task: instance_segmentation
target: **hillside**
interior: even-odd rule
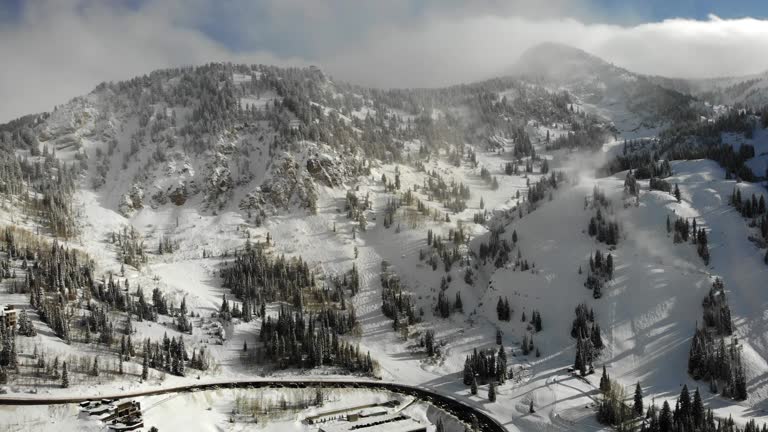
[[[522,55],[512,70],[513,75],[545,83],[567,91],[575,97],[579,108],[606,119],[615,127],[618,137],[637,138],[655,134],[674,123],[694,119],[710,111],[686,92],[681,92],[658,84],[648,77],[621,68],[583,51],[566,45],[547,43],[531,47]]]
[[[224,64],[163,70],[125,82],[105,83],[48,113],[26,117],[0,127],[1,300],[30,317],[18,334],[5,337],[2,390],[13,395],[105,394],[256,377],[371,377],[435,389],[491,414],[511,431],[599,430],[595,408],[603,399],[598,388],[602,366],[629,395],[640,381],[647,405],[668,400],[673,407],[683,385],[701,390],[705,404],[719,418],[766,421],[768,342],[765,330],[766,214],[756,203],[765,193],[759,179],[766,134],[759,112],[742,113],[730,107],[714,108],[580,51],[549,44],[525,53],[512,76],[440,89],[372,89],[334,81],[319,70]],[[731,332],[716,335],[739,353],[726,361],[730,376],[695,381],[688,362],[694,331],[711,332],[702,304],[718,277],[725,288],[711,297],[726,298]],[[582,330],[598,333],[605,347],[594,350],[594,375],[573,371],[577,347],[588,342],[570,332],[580,303],[594,312]],[[479,393],[464,383],[466,366],[473,362]],[[667,218],[697,224],[682,231],[667,228]],[[723,391],[744,379],[747,398]],[[612,261],[610,273],[594,263],[595,251]],[[70,365],[67,386],[63,386],[62,363]],[[743,144],[753,145],[757,154],[742,153]],[[722,390],[709,393],[711,380]],[[497,399],[487,400],[492,385]]]

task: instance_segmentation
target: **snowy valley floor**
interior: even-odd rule
[[[569,332],[576,305],[584,301],[594,310],[607,346],[595,367],[606,365],[610,375],[631,390],[641,381],[647,402],[676,398],[683,384],[701,388],[707,406],[715,408],[718,416],[768,421],[768,363],[768,320],[765,290],[768,268],[762,262],[763,252],[748,240],[749,226],[727,202],[735,186],[748,196],[760,187],[728,180],[714,162],[703,160],[673,163],[674,176],[667,180],[679,183],[683,199],[679,204],[671,194],[650,191],[644,181],[638,205],[623,197],[624,172],[604,179],[582,179],[578,184],[561,187],[550,201],[544,200],[536,211],[509,224],[505,237],[515,230],[520,238],[512,255],[519,253],[535,266],[527,272],[506,268],[494,272],[490,263],[470,287],[454,266],[448,299],[461,289],[464,311],[442,320],[432,314],[444,269],[434,270],[419,259],[419,248],[426,248],[427,228],[444,235],[460,219],[473,236],[481,238],[488,230],[471,222],[481,195],[487,208],[503,212],[516,207],[515,191],[526,189],[525,177],[498,174],[500,189],[493,191],[470,169],[455,170],[440,161],[432,167],[472,186],[470,208],[452,218],[452,223],[401,220],[401,232],[381,227],[381,215],[353,238],[352,225],[344,213],[344,190],[325,189],[321,193],[317,215],[286,215],[270,218],[261,228],[254,227],[233,210],[214,215],[168,206],[155,210],[147,208],[129,220],[100,206],[98,194],[87,189],[78,194],[86,234],[74,244],[92,254],[102,272],[120,272],[115,251],[105,242],[109,234],[128,222],[141,231],[151,246],[165,233],[181,238],[180,250],[171,256],[157,256],[141,270],[129,270],[131,286],[160,287],[177,305],[185,296],[189,309],[206,317],[219,308],[224,291],[217,273],[223,258],[202,258],[203,249],[215,256],[242,246],[248,233],[252,242],[264,240],[269,232],[276,254],[299,255],[327,275],[346,273],[355,263],[361,275],[362,289],[353,302],[361,323],[361,336],[351,338],[380,363],[379,375],[385,380],[425,386],[462,399],[494,416],[511,431],[600,430],[591,406],[598,398],[599,373],[581,380],[565,370],[574,363],[574,342]],[[715,275],[723,278],[748,373],[750,399],[739,404],[708,393],[706,384],[684,379],[691,336],[702,314],[701,303]],[[587,268],[590,253],[608,250],[585,233],[592,212],[583,205],[596,184],[613,200],[616,218],[622,221],[623,235],[615,251],[615,279],[605,287],[603,298],[594,300],[577,268]],[[214,339],[205,328],[211,319],[199,318],[186,348],[209,346],[216,366],[201,376],[199,382],[250,378],[261,375],[294,376],[297,371],[271,371],[246,365],[242,360],[243,341],[255,347],[260,321],[231,325],[223,345],[207,344]],[[444,344],[440,358],[428,360],[414,337],[405,341],[382,313],[379,276],[384,259],[391,264],[426,315],[425,323],[411,327],[411,333],[432,329]],[[498,399],[493,404],[487,400],[487,386],[481,386],[478,396],[472,396],[460,380],[465,357],[476,348],[495,348],[496,328],[503,330],[503,343],[516,376],[498,387]],[[205,412],[220,396],[199,394],[174,397],[143,398],[142,404],[158,404],[147,415],[164,431],[179,427],[169,412],[193,420],[204,430],[246,430],[226,427],[226,409]],[[156,374],[141,385],[135,377],[141,365],[128,363],[129,376],[113,381],[91,382],[65,390],[51,386],[39,388],[35,396],[73,394],[96,395],[181,384],[195,379]],[[666,215],[692,217],[708,229],[712,260],[707,268],[691,244],[674,244],[665,227]],[[54,424],[30,408],[2,408],[2,416],[33,426],[30,430],[76,429],[71,407],[49,407]],[[48,355],[81,353],[83,346],[62,344],[37,318],[38,337],[19,349],[28,356],[36,343],[45,347]],[[394,166],[385,166],[360,182],[358,194],[370,192],[374,210],[383,208],[388,197],[378,180],[382,172],[394,176]],[[533,336],[542,356],[523,355],[519,346],[528,326],[520,317],[540,310],[544,329]],[[154,338],[179,335],[168,322],[136,323],[137,333]],[[495,307],[499,296],[508,297],[513,309],[511,322],[497,322]],[[423,174],[400,166],[403,188],[423,182]],[[300,430],[295,419],[252,427],[267,430]],[[0,302],[27,306],[26,296],[1,293]],[[497,169],[503,160],[493,153],[479,155],[483,164]],[[335,370],[300,371],[305,376],[334,376]],[[10,392],[28,395],[26,386],[10,387]],[[528,412],[531,400],[537,413]]]

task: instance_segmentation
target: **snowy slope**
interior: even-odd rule
[[[702,314],[701,303],[715,275],[724,281],[747,368],[750,398],[738,403],[704,392],[705,402],[721,416],[766,419],[768,344],[764,252],[747,239],[753,230],[727,202],[735,186],[744,194],[765,193],[758,185],[730,181],[714,162],[703,160],[673,162],[671,182],[681,186],[682,203],[667,193],[650,191],[644,180],[639,200],[624,199],[624,172],[596,180],[593,170],[620,147],[617,140],[595,155],[579,150],[545,151],[543,138],[548,133],[554,138],[573,132],[568,121],[542,123],[531,118],[510,118],[503,121],[522,124],[551,168],[565,170],[571,178],[529,214],[524,202],[529,186],[541,178],[541,160],[533,162],[533,173],[505,174],[515,142],[498,130],[469,144],[476,152],[477,165],[463,158],[456,167],[446,146],[425,160],[423,166],[362,157],[360,152],[302,137],[274,152],[277,133],[266,120],[207,135],[206,151],[193,152],[176,129],[184,127],[190,107],[160,103],[140,105],[151,108],[147,128],[163,122],[162,137],[156,142],[147,135],[134,153],[130,142],[143,128],[131,100],[102,89],[59,108],[39,129],[40,148],[51,147],[61,160],[72,162],[87,154],[87,168],[73,201],[82,235],[68,243],[91,254],[100,276],[120,273],[118,251],[107,239],[128,224],[140,231],[150,252],[148,262],[139,269],[127,266],[125,278],[149,292],[156,287],[176,305],[184,298],[190,311],[199,314],[191,335],[183,335],[188,349],[207,347],[215,366],[199,376],[200,382],[249,378],[261,374],[333,376],[344,372],[336,369],[280,370],[243,361],[242,346],[255,346],[262,319],[225,325],[223,339],[214,334],[222,325],[213,317],[228,290],[222,288],[218,270],[229,258],[220,256],[270,237],[272,255],[301,256],[323,281],[357,267],[362,290],[350,300],[361,323],[359,333],[344,337],[372,354],[382,379],[427,386],[466,401],[498,418],[510,431],[599,430],[591,405],[598,399],[597,376],[581,379],[566,372],[574,357],[574,341],[569,335],[575,307],[583,301],[595,310],[607,347],[595,366],[606,365],[612,377],[629,388],[640,380],[648,399],[673,399],[682,385],[706,387],[685,375],[691,336]],[[579,53],[568,66],[579,73],[548,77],[547,88],[569,91],[576,111],[586,111],[612,122],[622,137],[653,136],[664,123],[668,102],[688,100],[678,94],[654,93],[646,103],[628,104],[631,96],[648,88],[643,78]],[[585,233],[592,211],[583,205],[597,184],[612,199],[615,217],[621,221],[622,237],[613,254],[617,270],[600,300],[583,286],[590,253],[609,250]],[[515,376],[499,387],[497,403],[487,401],[487,384],[474,397],[460,380],[465,357],[476,349],[494,348],[497,328],[503,331],[503,343]],[[437,220],[417,214],[413,206],[397,210],[392,228],[383,227],[386,201],[407,190],[442,216],[448,211],[422,188],[432,172],[470,187],[467,209]],[[309,107],[340,120],[339,133],[363,134],[357,126],[377,116],[397,115],[409,122],[438,121],[454,114],[464,122],[475,114],[465,105],[431,110],[419,118],[399,108],[374,107],[360,95],[362,106],[349,109],[312,101]],[[392,321],[382,313],[380,276],[384,260],[398,274],[424,320],[410,327],[408,337],[392,330]],[[91,394],[163,387],[196,380],[153,372],[149,381],[138,383],[139,362],[131,361],[125,378],[95,379],[71,389],[43,386],[39,393],[59,395],[72,391]],[[516,232],[519,238],[510,255],[532,263],[531,271],[480,263],[474,252],[489,237],[489,226],[505,224],[507,240]],[[466,265],[455,264],[449,272],[419,259],[420,250],[427,251],[427,231],[444,236],[461,225],[471,240],[458,248]],[[664,225],[667,216],[693,217],[708,231],[712,260],[706,267],[691,244],[674,244]],[[172,399],[147,415],[165,427],[179,426],[167,415],[189,403],[197,408],[194,418],[212,429],[227,421],[223,411],[201,413],[213,400],[208,394]],[[104,353],[96,345],[62,343],[34,314],[38,335],[18,348],[26,356],[36,347],[50,355],[72,356]],[[446,297],[461,293],[464,309],[443,320],[434,310],[442,278],[450,276]],[[371,199],[365,232],[344,211],[346,192]],[[274,89],[237,95],[240,108],[263,110],[282,101]],[[531,331],[521,316],[540,311],[544,329],[532,336],[542,356],[521,354],[520,342]],[[181,336],[168,316],[156,322],[134,323],[139,337]],[[768,142],[762,129],[750,141],[726,134],[722,141],[737,146],[746,142],[756,146],[755,171],[764,160]],[[27,219],[10,201],[0,213],[1,221],[37,229],[36,221]],[[433,330],[442,349],[439,358],[427,358],[418,340],[428,330]],[[514,312],[510,322],[497,321],[495,308],[498,297],[508,297]],[[172,254],[153,254],[163,235],[175,239],[179,246]],[[422,142],[417,138],[399,144],[407,157],[417,161]],[[261,79],[260,74],[233,73],[230,81],[245,86]],[[1,293],[0,302],[27,307],[27,295]],[[391,180],[399,174],[400,192],[390,192],[381,181],[382,174]],[[486,224],[474,223],[482,199],[490,218]],[[498,180],[497,190],[481,177],[482,167]],[[546,67],[553,59],[529,59],[535,68]],[[298,422],[290,419],[275,427],[302,429]],[[517,97],[518,91],[502,90],[492,98]],[[10,394],[28,391],[23,384],[8,387]],[[466,268],[474,269],[474,283],[465,282]],[[279,304],[269,304],[268,313],[276,316]],[[538,412],[527,412],[532,400]],[[145,398],[150,405],[160,398]]]
[[[655,135],[674,120],[688,117],[705,108],[690,96],[657,84],[652,79],[616,66],[581,50],[565,45],[553,43],[545,43],[532,47],[523,54],[512,69],[513,75],[520,76],[535,82],[541,82],[556,89],[567,91],[576,98],[580,109],[604,119],[611,123],[622,138],[631,139]]]

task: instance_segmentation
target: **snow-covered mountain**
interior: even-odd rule
[[[603,365],[618,387],[641,383],[647,402],[675,401],[683,385],[700,388],[704,403],[720,417],[766,420],[768,343],[765,330],[766,216],[759,166],[765,145],[767,111],[712,107],[699,99],[570,47],[546,43],[524,54],[509,77],[439,89],[373,89],[333,81],[316,68],[288,69],[259,65],[216,64],[158,71],[125,82],[108,83],[45,114],[28,116],[0,127],[0,218],[4,225],[0,300],[26,312],[16,340],[18,372],[0,355],[5,390],[16,395],[35,385],[44,393],[144,390],[187,383],[269,377],[358,375],[430,387],[493,415],[511,431],[599,430],[594,406],[615,397],[597,390]],[[723,366],[689,368],[691,356]],[[70,364],[68,388],[62,388],[62,361]],[[567,371],[580,363],[583,370],[598,369],[595,375]],[[34,380],[23,371],[38,368]],[[492,386],[497,401],[486,400]]]
[[[566,90],[577,98],[579,103],[585,110],[610,120],[622,135],[632,134],[639,137],[658,131],[674,122],[694,119],[708,111],[702,104],[696,102],[690,95],[659,85],[644,75],[634,73],[609,63],[586,52],[570,46],[553,43],[544,43],[528,49],[520,58],[512,69],[512,74]]]
[[[768,71],[758,74],[742,76],[705,79],[673,79],[662,77],[651,77],[652,80],[662,86],[695,96],[712,104],[721,105],[756,107],[764,106],[768,101]]]

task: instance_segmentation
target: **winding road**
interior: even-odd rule
[[[506,428],[500,423],[489,415],[482,411],[450,396],[441,394],[427,388],[382,381],[365,380],[346,380],[290,379],[284,380],[229,381],[171,387],[161,389],[122,393],[113,395],[101,395],[94,397],[80,396],[57,398],[15,397],[0,397],[0,405],[45,405],[77,403],[89,400],[110,399],[123,399],[144,396],[221,389],[246,388],[304,388],[321,386],[327,388],[356,388],[376,390],[384,390],[412,396],[429,403],[445,411],[470,424],[476,421],[479,426],[479,430],[485,432],[507,432]]]

